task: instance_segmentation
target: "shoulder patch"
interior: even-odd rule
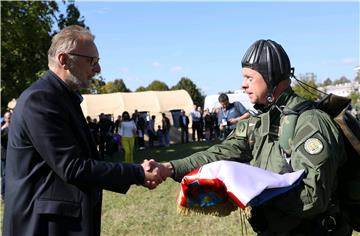
[[[320,139],[316,138],[310,138],[306,140],[304,144],[304,148],[306,152],[313,155],[318,154],[322,151],[324,147]]]
[[[235,134],[236,136],[245,137],[247,136],[248,124],[249,123],[248,120],[244,120],[239,122],[238,121],[237,126],[235,130]]]
[[[241,123],[239,126],[239,132],[243,132],[246,128],[246,124],[245,123]]]
[[[331,154],[329,153],[330,149],[328,144],[324,139],[320,133],[316,133],[310,137],[307,137],[303,142],[298,148],[298,151],[306,158],[315,166],[321,165],[321,163],[322,163],[328,159]]]

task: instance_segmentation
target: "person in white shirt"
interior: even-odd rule
[[[198,141],[201,141],[200,126],[201,118],[201,114],[197,109],[197,105],[194,104],[194,109],[190,114],[192,121],[192,139],[194,143],[195,141],[195,133],[197,133],[197,137]]]
[[[122,114],[123,119],[119,131],[120,136],[121,134],[121,140],[124,151],[125,162],[129,163],[133,163],[133,152],[136,134],[136,129],[137,131],[136,125],[134,121],[130,119],[130,114],[126,111],[125,110]]]

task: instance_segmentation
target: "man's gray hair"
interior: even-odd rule
[[[50,47],[48,51],[48,62],[50,63],[56,61],[56,56],[61,52],[69,52],[76,47],[77,44],[79,40],[83,39],[87,39],[94,40],[94,37],[89,30],[83,27],[76,25],[70,25],[72,26],[68,26],[63,29],[52,38],[52,42]]]

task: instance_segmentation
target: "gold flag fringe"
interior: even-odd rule
[[[228,199],[230,200],[224,203],[220,203],[214,206],[204,207],[197,206],[191,207],[191,208],[179,205],[177,206],[177,210],[178,214],[185,216],[194,215],[202,215],[200,214],[211,215],[221,217],[227,216],[233,211],[237,210],[238,206],[232,199]]]
[[[252,212],[251,214],[252,208],[251,206],[246,206],[243,210],[244,215],[247,220],[250,220],[252,217]]]

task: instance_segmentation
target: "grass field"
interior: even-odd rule
[[[219,217],[208,215],[203,215],[183,216],[178,214],[176,210],[176,197],[180,184],[170,179],[151,191],[139,186],[133,186],[125,195],[104,191],[103,211],[102,220],[102,235],[110,236],[119,235],[241,235],[241,225],[240,210],[235,211],[230,215],[226,217]],[[184,145],[178,144],[166,148],[148,149],[136,152],[134,157],[135,161],[140,163],[144,159],[152,158],[160,162],[184,157],[194,152],[208,148],[210,144],[203,142],[201,143],[191,143]],[[243,235],[255,235],[248,224],[246,233],[244,229]],[[119,161],[119,156],[117,154],[110,160],[115,161]]]

